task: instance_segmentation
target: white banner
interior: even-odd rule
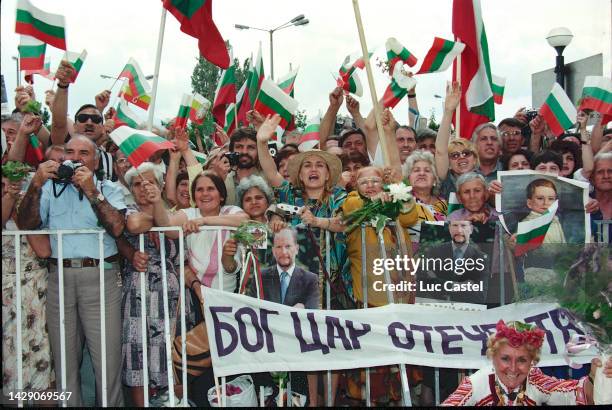
[[[565,345],[573,333],[581,333],[556,304],[548,303],[514,304],[483,311],[456,311],[449,308],[415,305],[392,305],[362,310],[308,310],[294,308],[245,296],[202,287],[204,298],[204,311],[214,370],[217,377],[250,372],[279,371],[302,371],[331,370],[370,367],[402,363],[434,367],[476,369],[490,363],[486,357],[486,343],[489,333],[493,333],[498,320],[510,321],[519,320],[537,325],[546,332],[539,366],[567,365],[564,357]],[[593,349],[571,359],[577,363],[588,363],[597,354]]]

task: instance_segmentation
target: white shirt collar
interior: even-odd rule
[[[289,278],[291,278],[295,268],[295,263],[293,263],[287,270],[283,270],[278,264],[276,265],[279,276],[279,278],[282,273],[283,272],[287,272],[289,276]]]

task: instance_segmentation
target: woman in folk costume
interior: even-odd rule
[[[501,319],[496,326],[496,333],[490,336],[487,343],[487,356],[493,361],[493,366],[483,368],[463,380],[455,392],[444,401],[444,406],[523,406],[548,405],[582,405],[593,404],[593,380],[596,368],[602,365],[600,359],[593,359],[589,375],[577,380],[564,380],[545,375],[535,366],[539,360],[545,332],[537,327],[517,321],[506,323]],[[612,378],[612,358],[605,363],[604,375]]]

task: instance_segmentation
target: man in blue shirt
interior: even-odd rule
[[[52,160],[40,164],[18,211],[17,224],[22,229],[104,229],[103,240],[103,255],[99,254],[99,234],[63,234],[61,255],[58,248],[58,235],[51,235],[50,275],[48,285],[47,312],[49,336],[54,359],[58,391],[61,387],[61,364],[58,263],[62,263],[64,284],[66,391],[72,393],[68,402],[69,406],[82,406],[79,371],[84,340],[86,341],[92,357],[96,378],[97,397],[102,398],[102,364],[100,301],[100,263],[104,264],[106,351],[106,381],[108,406],[123,406],[121,386],[121,295],[119,269],[119,257],[115,240],[122,235],[125,225],[123,212],[125,206],[121,189],[108,180],[98,180],[94,175],[100,159],[95,143],[85,136],[76,135],[65,145],[65,159],[82,165],[75,170],[70,182],[63,183],[57,182],[57,171],[60,165]]]

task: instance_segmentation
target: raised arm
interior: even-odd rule
[[[145,181],[144,188],[147,195],[147,199],[153,204],[153,219],[155,226],[165,227],[170,226],[181,226],[188,221],[187,215],[181,211],[174,213],[169,213],[163,203],[161,196],[161,192],[156,184]],[[175,239],[179,236],[178,231],[169,231],[165,233],[170,239]]]
[[[419,113],[418,104],[416,96],[416,83],[415,86],[409,90],[407,95],[408,99],[409,110],[408,121],[409,125],[415,129],[416,129],[418,124],[416,124],[418,118],[420,114]],[[409,72],[407,76],[411,77],[413,76],[413,72]]]
[[[181,152],[176,149],[169,151],[169,163],[166,171],[166,175],[164,188],[167,201],[173,205],[177,205],[176,194],[176,178],[178,174],[179,164],[181,157]]]
[[[276,114],[270,118],[269,114],[257,132],[257,141],[258,155],[261,167],[264,173],[266,180],[274,187],[278,187],[282,184],[284,179],[280,173],[279,173],[275,163],[268,149],[268,142],[280,122],[280,116]]]
[[[64,60],[62,60],[57,70],[55,76],[58,81],[58,88],[55,94],[53,102],[51,106],[51,118],[52,122],[50,140],[51,138],[51,144],[63,145],[65,141],[66,136],[69,132],[67,116],[68,110],[68,88],[70,84],[69,80],[72,72],[74,69],[70,63]]]
[[[371,157],[375,159],[376,150],[378,145],[379,137],[376,122],[375,116],[375,112],[374,108],[372,108],[365,120],[363,130],[366,137],[366,142],[368,151]],[[379,102],[379,106],[382,107],[382,98]]]
[[[355,122],[356,128],[363,129],[365,124],[365,118],[361,115],[360,110],[360,104],[358,100],[347,94],[346,99],[346,105],[347,109]]]
[[[40,117],[30,113],[26,113],[20,125],[15,141],[8,154],[8,161],[18,161],[23,162],[25,158],[26,148],[28,144],[29,136],[38,132],[42,125]]]
[[[144,233],[148,232],[154,225],[154,217],[144,212],[135,212],[128,215],[126,221],[126,227],[127,231],[133,234],[137,234]]]
[[[453,82],[452,85],[447,85],[446,92],[446,97],[444,105],[444,110],[435,144],[436,148],[435,162],[438,175],[441,180],[446,178],[449,168],[448,147],[450,136],[452,117],[460,101],[461,93],[461,85],[457,82]]]
[[[545,134],[545,123],[542,117],[539,114],[528,123],[531,129],[531,137],[529,143],[529,150],[534,153],[539,152],[544,134]]]
[[[16,203],[21,191],[21,185],[23,180],[13,182],[11,181],[8,182],[7,191],[2,197],[2,229],[5,229],[7,221],[9,220],[15,208]]]
[[[33,230],[37,229],[41,226],[42,222],[40,211],[40,204],[42,189],[43,186],[48,179],[57,177],[57,171],[59,164],[54,161],[47,161],[38,165],[38,168],[23,199],[22,200],[17,212],[17,218],[16,222],[19,228],[25,230]]]
[[[591,134],[591,143],[592,149],[595,154],[599,152],[602,146],[603,136],[604,127],[602,123],[602,118],[601,114],[597,113],[592,113],[597,115],[595,124],[593,126]]]
[[[343,91],[341,87],[336,87],[329,95],[329,101],[330,103],[326,112],[321,120],[319,131],[319,148],[324,151],[325,148],[326,140],[333,132],[337,114],[343,102]]]
[[[384,136],[388,153],[389,164],[400,176],[402,172],[401,167],[401,160],[399,154],[399,150],[397,146],[397,141],[395,135],[396,129],[395,125],[396,121],[393,116],[390,109],[386,108],[383,112],[381,116],[382,125],[386,135]]]
[[[594,157],[592,148],[591,143],[591,136],[588,132],[586,127],[588,120],[588,115],[583,111],[579,111],[577,118],[577,122],[579,125],[580,138],[581,142],[582,160],[582,175],[585,179],[589,179],[593,170],[594,166]]]

